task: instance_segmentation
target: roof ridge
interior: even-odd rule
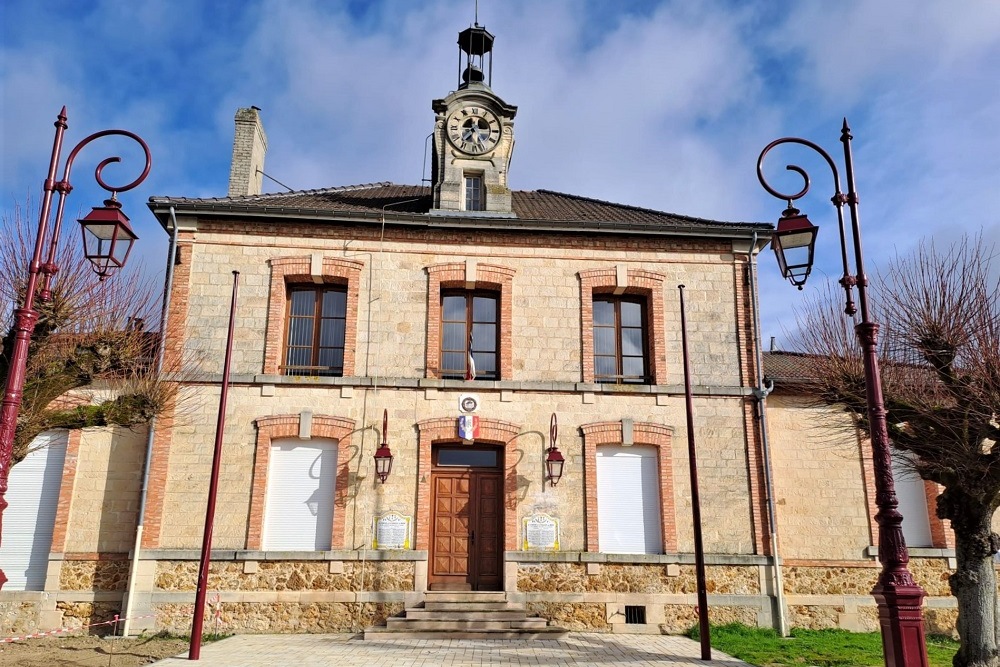
[[[601,204],[612,206],[618,208],[659,215],[700,222],[717,223],[721,221],[665,211],[616,202],[578,195],[545,189],[540,189],[536,190],[529,190],[521,192],[539,192],[547,194],[560,196],[576,200]]]
[[[221,198],[219,199],[240,200],[249,200],[267,197],[275,197],[296,196],[306,194],[324,194],[355,191],[370,189],[377,187],[387,187],[397,185],[389,181],[376,182],[321,188],[298,190],[291,190],[287,192],[264,193],[234,197]]]

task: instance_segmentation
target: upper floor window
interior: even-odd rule
[[[292,287],[289,291],[285,362],[283,367],[284,375],[305,375],[342,376],[344,372],[344,359],[347,310],[347,292],[343,286],[318,288]]]
[[[456,290],[443,292],[441,299],[441,336],[440,365],[442,378],[499,380],[499,359],[498,339],[499,299],[496,293],[478,291]]]
[[[480,175],[465,175],[465,210],[470,211],[481,211],[485,210],[485,196],[483,190],[483,177]]]
[[[646,300],[642,298],[605,295],[595,295],[593,299],[593,333],[594,381],[601,383],[647,383],[651,380],[648,367],[648,347],[646,313]]]

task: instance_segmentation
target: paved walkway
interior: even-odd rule
[[[500,640],[360,639],[357,635],[341,634],[319,635],[241,635],[204,645],[198,663],[187,661],[187,654],[153,663],[160,667],[175,667],[197,665],[207,667],[320,667],[447,667],[509,665],[540,667],[577,666],[599,667],[617,665],[633,667],[683,665],[747,667],[744,663],[718,651],[713,651],[713,661],[700,660],[700,644],[689,639],[675,636],[573,633],[563,640]]]

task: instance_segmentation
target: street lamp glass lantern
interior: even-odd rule
[[[561,478],[563,471],[565,460],[558,448],[553,445],[548,450],[545,463],[546,463],[547,476],[552,486],[556,486]]]
[[[811,272],[814,260],[814,250],[818,227],[812,224],[805,215],[797,215],[798,211],[791,209],[795,213],[781,217],[771,242],[783,277],[801,290]]]
[[[104,201],[104,206],[94,207],[88,215],[79,220],[82,230],[85,257],[92,263],[92,268],[102,280],[124,266],[134,242],[138,238],[131,228],[128,217],[122,212],[120,203],[113,199]]]
[[[393,456],[389,447],[386,443],[382,443],[376,451],[374,455],[375,465],[375,471],[381,483],[384,484],[391,471],[393,460]]]

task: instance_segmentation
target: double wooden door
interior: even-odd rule
[[[428,583],[431,590],[502,590],[502,533],[503,519],[502,476],[499,470],[466,469],[434,470],[432,474],[432,525],[430,564]]]

